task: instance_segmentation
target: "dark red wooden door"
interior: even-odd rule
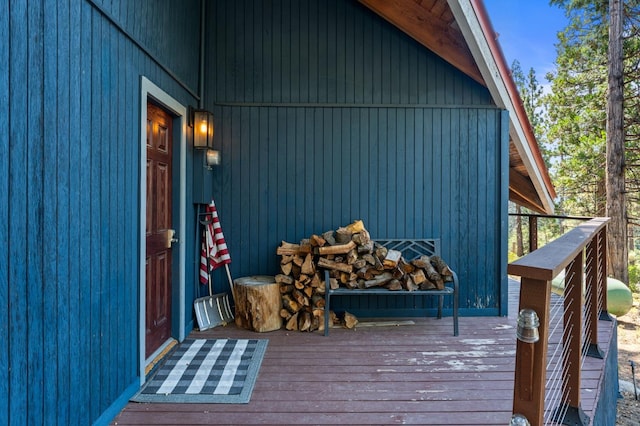
[[[171,189],[172,177],[172,120],[170,115],[159,107],[149,102],[147,106],[147,187],[146,210],[146,347],[145,359],[155,351],[171,336],[171,301],[172,285],[171,281],[172,271],[171,229],[172,223],[172,193]]]

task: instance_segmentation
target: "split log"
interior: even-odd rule
[[[298,290],[294,290],[291,294],[296,302],[302,306],[309,306],[309,301],[308,297],[306,297],[304,293]]]
[[[304,258],[300,255],[295,255],[293,258],[293,264],[301,268],[304,262]]]
[[[428,266],[426,265],[430,265],[430,260],[429,256],[423,255],[411,261],[411,262],[415,267],[420,268],[424,268]]]
[[[438,273],[444,277],[450,276],[454,276],[451,270],[441,257],[436,255],[437,256],[431,256],[430,260],[432,265],[433,265],[438,272]]]
[[[285,309],[287,309],[291,314],[295,314],[296,313],[300,310],[302,306],[295,300],[293,298],[290,294],[285,294],[283,295],[282,296],[282,303]]]
[[[357,270],[359,270],[366,267],[367,263],[366,260],[360,257],[353,263],[353,268]]]
[[[393,279],[387,283],[384,287],[391,291],[398,291],[403,289],[402,283],[399,279]]]
[[[375,266],[376,264],[375,256],[370,253],[369,253],[362,255],[362,259],[366,261],[369,265]]]
[[[311,254],[307,254],[303,263],[301,266],[301,273],[307,275],[311,275],[315,273],[315,267],[313,261],[313,257]]]
[[[423,290],[432,290],[438,288],[435,286],[437,285],[432,282],[428,280],[424,280],[420,285],[420,289]]]
[[[311,298],[314,292],[314,288],[309,286],[305,286],[302,291],[307,297],[307,298]]]
[[[330,231],[328,231],[322,234],[322,238],[325,240],[328,245],[335,245],[336,243],[334,236],[334,231],[332,230]]]
[[[376,255],[377,256],[373,256],[375,264],[374,265],[375,269],[379,271],[383,271],[384,270],[384,266],[381,259]],[[386,250],[385,248],[385,252],[386,254]],[[385,257],[381,258],[384,259],[384,258]]]
[[[282,307],[282,298],[280,292],[280,285],[275,281],[275,277],[269,276],[252,276],[250,277],[245,277],[234,280],[235,314],[235,322],[238,327],[259,332],[265,332],[279,329],[282,325],[282,318],[279,313]]]
[[[397,267],[393,269],[391,273],[392,273],[394,279],[400,279],[404,277],[405,275],[404,271],[401,269]]]
[[[419,287],[414,281],[410,274],[409,276],[408,276],[405,278],[404,285],[405,290],[410,291],[414,291],[418,289]]]
[[[295,314],[291,316],[287,322],[286,327],[284,327],[288,330],[294,331],[298,330],[298,313],[295,313]]]
[[[402,254],[400,251],[391,249],[393,250],[388,250],[386,255],[383,261],[383,265],[385,269],[392,269],[396,267],[400,261]]]
[[[427,279],[423,270],[422,269],[418,269],[413,273],[409,274],[415,284],[419,285],[423,282],[427,280]]]
[[[298,322],[298,330],[301,331],[311,331],[312,321],[312,316],[310,312],[306,311],[303,311],[299,313]]]
[[[293,258],[293,255],[282,255],[280,263],[283,264],[289,263],[292,262]]]
[[[310,239],[310,242],[312,246],[319,247],[323,246],[328,243],[327,242],[325,239],[315,234],[313,234]]]
[[[334,290],[338,288],[339,288],[338,280],[335,278],[330,278],[330,289]]]
[[[409,263],[403,258],[401,258],[399,262],[398,267],[400,269],[405,273],[411,273],[415,271],[416,267],[410,263]]]
[[[280,316],[284,319],[289,319],[292,315],[287,309],[283,308],[280,311]]]
[[[286,284],[288,285],[293,284],[294,280],[294,278],[290,276],[283,274],[279,274],[275,276],[275,281],[282,284]]]
[[[291,274],[293,265],[292,261],[287,263],[281,264],[281,270],[282,274],[287,275],[287,276]]]
[[[338,245],[330,246],[318,247],[316,250],[319,255],[338,254],[345,254],[352,250],[352,249],[356,248],[356,245],[352,240],[347,243]]]
[[[293,291],[295,288],[296,287],[292,284],[281,284],[280,287],[280,293],[283,294],[289,293]]]
[[[343,324],[346,328],[351,329],[352,329],[357,325],[358,321],[357,317],[354,315],[350,313],[345,311],[344,315]]]
[[[394,278],[392,273],[388,272],[384,272],[384,273],[371,280],[366,280],[364,283],[365,287],[368,288],[379,286],[381,286],[385,284]]]
[[[354,265],[358,259],[358,255],[357,250],[353,249],[348,252],[346,256],[346,263],[350,265]]]
[[[345,228],[353,234],[359,233],[365,231],[365,229],[364,224],[362,220],[355,220],[355,221],[345,227]]]
[[[348,265],[343,263],[334,261],[321,257],[317,261],[317,266],[328,269],[337,270],[342,272],[351,273],[353,269],[352,265]]]
[[[313,319],[313,323],[312,328],[315,330],[324,331],[324,309],[314,309],[312,312]]]
[[[308,241],[306,242],[302,242],[299,244],[295,244],[282,241],[281,246],[277,248],[276,254],[281,255],[300,255],[304,256],[308,253],[311,253],[311,245]]]
[[[344,227],[341,227],[336,230],[335,235],[336,243],[339,244],[345,244],[349,242],[351,242],[353,232],[351,232],[348,228]]]
[[[309,285],[314,288],[317,288],[322,287],[323,282],[318,272],[316,272],[311,278]]]
[[[386,257],[388,250],[386,247],[382,246],[377,246],[375,249],[375,256],[381,261],[383,261]]]
[[[370,241],[367,242],[359,246],[358,247],[358,252],[361,254],[369,254],[373,252],[374,250],[374,242],[370,240]]]
[[[317,294],[312,295],[311,298],[311,303],[313,308],[324,308],[326,301],[325,303],[325,299],[322,295],[315,293]]]

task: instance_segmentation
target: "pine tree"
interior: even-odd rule
[[[640,187],[639,112],[638,114],[640,45],[638,39],[640,0],[610,0],[611,4],[620,4],[622,55],[622,66],[616,82],[609,84],[609,66],[616,61],[608,57],[610,20],[609,1],[565,0],[552,0],[552,4],[563,6],[570,21],[569,26],[559,34],[557,68],[548,78],[552,84],[552,92],[545,100],[550,125],[547,134],[554,148],[554,179],[561,201],[561,211],[572,214],[598,216],[609,215],[612,219],[610,225],[610,253],[611,273],[627,283],[627,242],[626,231],[628,223],[634,224],[634,217],[628,218],[626,211],[637,212],[639,203],[637,191]],[[614,127],[607,125],[607,102],[614,99],[609,94],[618,86],[624,100],[622,135],[617,136],[618,144],[623,141],[624,151],[619,147],[616,159],[608,158],[606,154],[616,152],[607,141],[607,133],[611,139]]]

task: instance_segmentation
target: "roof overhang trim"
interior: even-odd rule
[[[540,164],[539,151],[534,152],[530,144],[536,144],[535,138],[531,139],[533,135],[526,135],[532,130],[523,128],[523,123],[529,123],[521,105],[515,105],[514,100],[519,101],[519,96],[516,89],[515,94],[513,81],[508,71],[503,54],[494,38],[488,39],[493,34],[483,6],[474,0],[447,0],[453,14],[485,81],[486,85],[498,107],[506,109],[509,113],[510,120],[509,127],[510,137],[521,156],[523,162],[529,173],[529,177],[539,195],[543,210],[548,213],[553,213],[554,209],[553,198],[553,185],[545,180],[541,170],[546,170],[544,163]]]

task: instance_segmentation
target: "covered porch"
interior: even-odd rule
[[[512,414],[516,349],[516,322],[519,303],[520,283],[509,279],[509,317],[460,317],[460,336],[454,337],[451,332],[451,317],[414,319],[390,325],[388,319],[381,321],[364,320],[355,330],[334,328],[326,338],[320,332],[308,333],[292,332],[284,330],[259,334],[230,325],[190,334],[195,338],[266,338],[270,342],[249,404],[159,404],[131,403],[113,420],[116,425],[143,424],[365,424],[508,425]],[[582,408],[593,424],[600,399],[607,398],[607,383],[611,383],[611,369],[606,368],[617,359],[615,321],[598,321],[598,340],[605,359],[584,358],[580,394]],[[552,354],[562,338],[562,327],[552,327],[548,353]],[[546,419],[557,403],[551,391],[545,399]],[[552,309],[563,300],[557,296],[552,296]],[[549,387],[553,386],[552,370],[547,373]]]

